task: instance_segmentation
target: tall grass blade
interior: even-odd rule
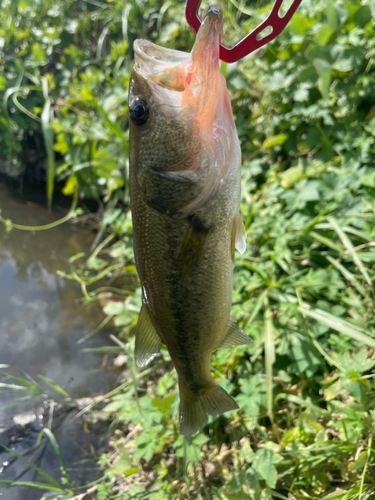
[[[21,385],[29,388],[29,390],[36,392],[43,392],[41,388],[38,385],[33,379],[29,380],[27,380],[24,378],[15,376],[2,371],[0,371],[0,376],[4,377],[5,380],[11,380],[17,382]]]
[[[8,391],[17,392],[26,392],[24,391],[30,392],[22,386],[20,386],[13,384],[1,383],[0,381],[0,388],[4,388],[8,390]],[[0,391],[0,392],[4,392],[5,391]]]
[[[123,10],[122,15],[122,32],[123,38],[126,43],[128,43],[128,18],[132,7],[131,4],[126,4]]]
[[[310,231],[309,234],[311,236],[315,239],[321,243],[334,250],[340,254],[342,254],[344,250],[343,248],[335,243],[330,239],[314,231]]]
[[[174,2],[172,1],[168,1],[164,3],[163,4],[161,8],[160,7],[159,14],[157,20],[157,30],[160,34],[162,30],[162,24],[164,15],[167,11],[169,8],[174,6]]]
[[[55,159],[52,122],[53,124],[53,112],[51,106],[51,100],[48,96],[48,83],[45,77],[42,78],[43,93],[45,98],[45,102],[41,116],[41,123],[42,131],[47,157],[47,200],[49,209],[51,208],[53,196],[55,172]]]
[[[367,295],[366,291],[365,290],[362,285],[358,282],[354,274],[347,270],[344,266],[331,256],[329,255],[325,255],[326,259],[343,275],[346,280],[352,283],[352,284],[362,296],[366,297]]]
[[[50,429],[46,428],[44,428],[40,433],[36,444],[39,445],[41,441],[43,434],[46,434],[52,445],[56,455],[58,457],[62,471],[70,487],[72,487],[71,482],[70,476],[67,469],[64,461],[61,454],[59,445],[58,444],[54,435]]]
[[[280,439],[278,430],[273,413],[273,366],[276,359],[274,337],[274,328],[272,320],[271,310],[269,306],[268,297],[267,295],[265,298],[266,309],[265,307],[264,322],[265,346],[265,361],[266,383],[266,391],[267,411],[272,427],[274,437],[279,443]]]
[[[267,399],[267,411],[269,415],[272,414],[273,406],[273,365],[275,361],[275,349],[273,331],[273,325],[271,315],[271,311],[268,305],[265,311],[264,322],[265,320],[265,359],[266,377]]]
[[[50,387],[58,392],[64,396],[69,399],[71,399],[68,393],[59,385],[49,378],[42,375],[38,375],[38,377],[42,380]]]
[[[352,226],[343,226],[342,229],[345,233],[349,233],[354,235],[368,242],[372,241],[370,237],[365,233],[364,232],[351,227]],[[327,229],[331,230],[334,229],[331,223],[322,223],[320,224],[315,225],[315,229]]]
[[[5,410],[31,400],[34,399],[38,398],[41,394],[32,394],[28,396],[26,396],[20,399],[5,406],[0,407],[0,410]]]
[[[364,487],[364,483],[367,469],[369,464],[371,460],[372,442],[373,435],[370,435],[367,452],[367,457],[365,465],[364,465],[361,477],[360,487],[359,492],[359,496],[358,500],[362,500],[363,491]]]
[[[342,333],[365,345],[375,348],[375,339],[371,337],[359,329],[355,327],[341,318],[335,316],[325,312],[318,309],[312,309],[310,308],[305,304],[299,307],[299,308],[305,315],[317,320],[318,321],[335,330],[340,333]]]
[[[267,288],[259,295],[257,299],[253,309],[246,323],[244,328],[246,329],[247,327],[251,325],[251,324],[258,314],[266,298],[268,292]]]
[[[104,319],[95,329],[77,341],[76,344],[79,345],[83,343],[90,338],[100,331],[113,319],[114,315],[109,315],[104,318]]]
[[[4,488],[15,487],[24,487],[42,489],[51,491],[51,485],[50,485],[43,483],[36,482],[30,481],[18,481],[4,480],[0,480],[0,487],[6,487]],[[60,488],[55,490],[59,492],[64,492],[64,489]]]
[[[53,487],[59,489],[57,490],[63,491],[60,484],[53,478],[48,474],[31,462],[23,456],[8,448],[4,445],[1,445],[5,450],[25,463],[30,467],[33,469],[48,481]]]
[[[99,59],[100,59],[104,43],[106,37],[108,33],[110,26],[110,22],[108,22],[106,26],[103,29],[100,35],[98,40],[96,58]]]
[[[104,347],[92,348],[87,348],[81,349],[81,352],[89,352],[103,354],[119,354],[123,353],[123,349],[119,347],[113,346],[102,346]]]
[[[32,119],[40,123],[41,122],[41,118],[34,113],[33,113],[24,106],[18,101],[18,97],[23,95],[22,94],[21,92],[14,92],[12,95],[12,100],[14,104],[19,110]]]
[[[128,146],[128,140],[127,138],[119,126],[111,121],[108,115],[104,109],[97,101],[98,100],[93,99],[92,102],[93,104],[104,119],[105,123],[115,136],[122,140],[123,143],[127,146]]]
[[[334,217],[327,217],[327,219],[332,225],[342,242],[345,247],[352,257],[354,262],[364,277],[366,281],[370,286],[372,291],[374,295],[374,290],[373,285],[371,279],[366,270],[362,262],[358,256],[349,238],[342,229]]]

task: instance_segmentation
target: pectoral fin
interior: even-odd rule
[[[240,213],[238,213],[233,222],[232,237],[232,260],[234,266],[234,252],[236,248],[242,256],[246,249],[246,242],[247,234]]]
[[[139,315],[135,343],[135,359],[137,367],[144,367],[151,361],[160,350],[162,345],[162,342],[160,337],[156,330],[149,311],[147,305],[143,304]]]
[[[245,227],[240,214],[239,212],[236,218],[236,230],[235,247],[239,252],[241,255],[245,252],[246,248],[246,243],[247,235]]]
[[[218,348],[232,348],[241,345],[251,344],[254,343],[252,339],[247,336],[236,324],[230,317],[228,331],[226,336]]]

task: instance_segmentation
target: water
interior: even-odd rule
[[[14,230],[7,235],[4,226],[0,223],[0,363],[20,368],[36,379],[40,374],[55,381],[74,398],[106,393],[112,389],[117,377],[110,362],[105,369],[102,355],[81,352],[83,347],[95,347],[112,344],[107,335],[113,331],[110,327],[91,338],[82,345],[77,345],[78,340],[95,329],[104,318],[100,305],[96,302],[87,306],[81,302],[81,292],[78,283],[65,280],[56,275],[57,270],[68,272],[70,268],[69,257],[81,251],[89,255],[89,250],[94,238],[94,233],[76,225],[67,223],[47,231],[31,232]],[[82,428],[80,423],[71,423],[74,411],[55,414],[54,425],[63,456],[69,466],[88,460],[84,466],[78,467],[74,477],[78,485],[94,478],[94,460],[105,440],[102,430],[89,433]],[[50,223],[66,213],[67,207],[59,212],[48,213],[44,205],[38,203],[40,197],[34,191],[22,196],[8,184],[0,182],[0,207],[3,217],[24,225],[40,225]],[[17,452],[23,453],[34,444],[42,422],[43,401],[28,401],[19,406],[0,411],[0,428],[15,428],[15,414],[28,412],[34,420],[25,427],[15,429],[12,441]],[[12,463],[10,454],[0,453],[0,479],[15,479],[25,468],[19,460]],[[59,480],[59,464],[50,445],[44,450],[37,451],[42,455],[38,466]],[[0,490],[0,500],[32,500],[41,498],[41,492],[18,489]],[[14,400],[14,396],[0,394],[0,408]],[[21,480],[42,480],[28,473]]]

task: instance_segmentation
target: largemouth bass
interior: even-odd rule
[[[147,40],[135,40],[135,64],[130,83],[129,98],[130,128],[130,184],[136,265],[142,288],[143,303],[139,318],[135,344],[135,361],[141,367],[149,363],[165,343],[178,374],[180,397],[180,432],[185,435],[192,435],[207,423],[207,415],[216,415],[239,408],[236,403],[215,381],[210,372],[210,359],[214,349],[231,347],[252,342],[230,318],[235,246],[242,254],[246,247],[246,233],[239,214],[241,153],[225,79],[220,70],[219,47],[222,31],[221,10],[212,7],[203,21],[191,54],[159,47]]]

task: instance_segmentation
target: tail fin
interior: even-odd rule
[[[238,405],[230,395],[213,380],[212,382],[200,389],[198,393],[194,393],[186,384],[180,383],[180,422],[179,426],[181,435],[191,435],[203,428],[207,423],[208,419],[207,414],[214,416],[219,415],[228,411],[238,409]]]

